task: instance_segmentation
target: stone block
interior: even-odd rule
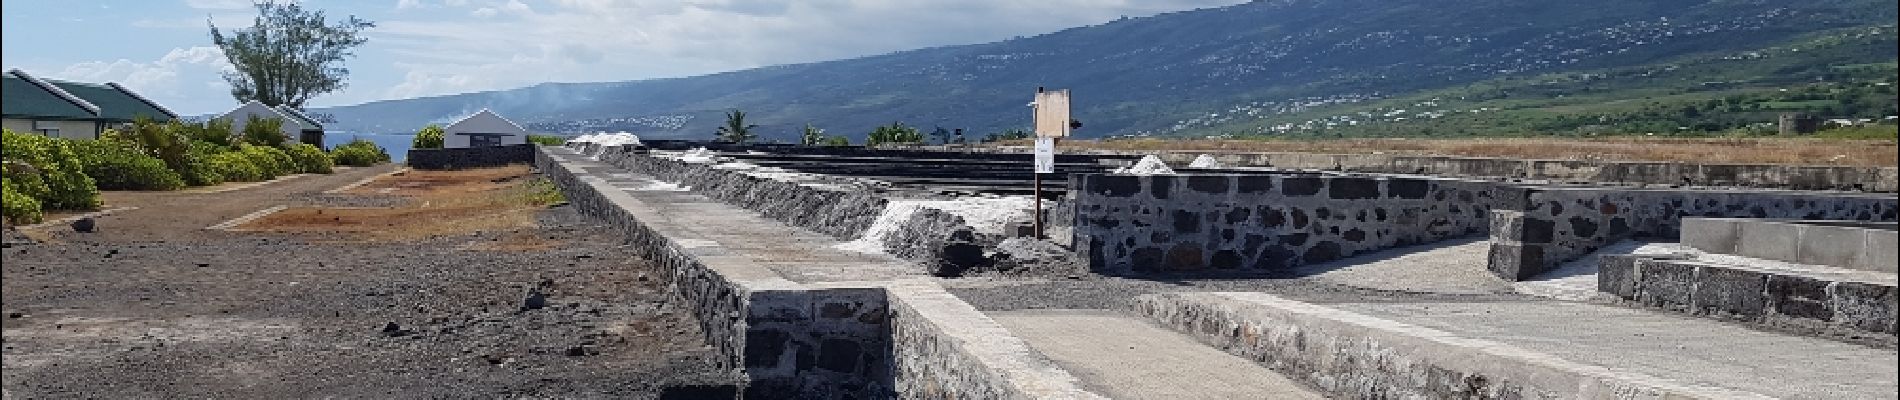
[[[1243,175],[1236,178],[1237,184],[1237,192],[1244,194],[1263,194],[1271,192],[1274,187],[1272,177],[1263,175]]]
[[[1206,194],[1225,194],[1229,192],[1234,181],[1233,176],[1223,175],[1193,175],[1186,178],[1186,183],[1189,190]]]
[[[1529,279],[1541,273],[1546,269],[1543,245],[1529,244],[1507,244],[1492,242],[1489,248],[1487,269],[1500,278],[1511,281],[1520,281]]]
[[[1372,178],[1339,177],[1330,179],[1328,183],[1329,197],[1334,200],[1353,200],[1376,199],[1380,197],[1380,181]]]
[[[1090,193],[1096,194],[1108,197],[1129,197],[1140,193],[1142,189],[1142,183],[1139,176],[1131,175],[1089,175],[1083,178],[1086,182],[1085,186]]]
[[[1764,310],[1766,277],[1764,273],[1750,270],[1712,266],[1705,266],[1695,270],[1695,279],[1694,292],[1692,299],[1694,313],[1721,318],[1748,321],[1760,320]]]
[[[1789,261],[1798,260],[1801,229],[1799,225],[1780,223],[1743,223],[1739,229],[1739,238],[1736,245],[1736,254],[1752,257]]]
[[[1315,177],[1289,177],[1281,180],[1282,195],[1289,197],[1303,197],[1318,194],[1324,185],[1323,181],[1319,178]]]
[[[1828,226],[1802,225],[1797,253],[1800,258],[1792,260],[1800,263],[1841,267],[1850,267],[1866,245],[1866,230]]]
[[[1655,260],[1643,264],[1638,270],[1637,301],[1644,306],[1659,308],[1675,311],[1689,311],[1692,305],[1691,300],[1694,293],[1697,264],[1670,260]]]
[[[1694,218],[1683,218],[1680,233],[1680,239],[1681,243],[1695,249],[1711,253],[1734,254],[1739,234],[1739,221],[1728,219]]]
[[[1597,278],[1599,291],[1626,300],[1635,300],[1637,286],[1640,266],[1644,258],[1638,255],[1607,255],[1599,258]]]
[[[1857,282],[1839,282],[1831,287],[1830,293],[1833,322],[1858,330],[1891,334],[1895,334],[1896,313],[1900,307],[1900,297],[1896,297],[1897,287]]]
[[[1827,321],[1833,318],[1833,306],[1828,282],[1804,277],[1777,274],[1768,276],[1765,291],[1767,298],[1766,308],[1774,315],[1788,318]]]
[[[1430,181],[1419,179],[1392,179],[1387,182],[1387,196],[1394,198],[1405,199],[1424,199],[1430,192],[1432,185]]]

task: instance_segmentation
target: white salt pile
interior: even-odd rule
[[[869,254],[885,254],[883,240],[897,232],[922,206],[922,202],[914,201],[891,200],[880,213],[877,219],[855,240],[840,243],[833,246],[834,249]]]
[[[1211,169],[1224,168],[1222,163],[1210,155],[1204,154],[1200,155],[1189,164],[1188,168],[1196,168]]]
[[[870,227],[858,239],[834,245],[835,249],[871,254],[884,254],[884,241],[901,230],[917,212],[925,208],[937,209],[962,218],[967,225],[981,233],[1002,234],[1009,223],[1029,220],[1034,199],[1025,196],[1010,196],[1012,197],[964,198],[948,200],[891,200]]]
[[[679,160],[692,163],[711,163],[719,160],[716,153],[703,147],[699,147],[687,151],[680,155]]]
[[[1156,156],[1152,155],[1148,155],[1141,159],[1133,166],[1116,170],[1114,173],[1122,174],[1143,175],[1159,175],[1174,174],[1176,173]]]

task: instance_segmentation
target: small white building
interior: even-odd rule
[[[322,127],[312,119],[287,107],[273,108],[259,101],[253,100],[215,118],[229,120],[234,134],[241,134],[250,119],[254,116],[259,119],[270,119],[274,118],[283,121],[280,129],[287,141],[292,140],[322,146]]]
[[[528,131],[511,121],[496,114],[490,110],[485,109],[456,121],[444,128],[444,148],[459,148],[527,144]]]

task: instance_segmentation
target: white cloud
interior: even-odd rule
[[[532,7],[517,0],[447,0],[444,5],[474,7],[470,14],[485,21],[403,19],[379,21],[369,43],[402,59],[394,65],[405,79],[383,91],[382,98],[401,98],[509,88],[544,82],[608,81],[691,75],[777,64],[821,61],[935,46],[986,42],[1110,21],[1121,16],[1138,16],[1190,8],[1230,5],[1240,0],[1047,0],[1032,2],[1009,0],[920,0],[900,2],[877,0],[700,0],[673,2],[594,0],[555,0]]]
[[[153,62],[140,62],[124,59],[109,61],[91,61],[72,64],[60,70],[45,73],[49,78],[94,83],[117,82],[177,111],[191,113],[216,108],[218,104],[230,102],[223,91],[228,89],[221,80],[219,73],[232,68],[220,50],[212,45],[184,48],[176,48]]]

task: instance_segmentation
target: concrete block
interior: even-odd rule
[[[1694,294],[1691,298],[1694,313],[1719,318],[1746,321],[1755,321],[1760,319],[1764,311],[1766,277],[1764,273],[1752,270],[1711,266],[1704,266],[1695,270]]]
[[[1858,330],[1891,334],[1895,334],[1896,313],[1900,306],[1900,298],[1896,298],[1897,287],[1856,282],[1840,282],[1830,287],[1831,306],[1833,313],[1833,322]]]
[[[1695,291],[1695,277],[1698,264],[1666,260],[1655,260],[1646,262],[1638,268],[1637,301],[1645,306],[1677,311],[1690,311],[1692,306],[1691,300]]]
[[[1520,281],[1529,279],[1545,271],[1544,249],[1543,245],[1527,244],[1508,244],[1493,242],[1489,250],[1487,268],[1491,272],[1500,278],[1511,281]]]
[[[1607,255],[1600,258],[1597,275],[1599,292],[1609,294],[1625,300],[1633,300],[1635,296],[1635,289],[1637,282],[1640,256],[1634,255]]]
[[[1687,245],[1698,250],[1711,253],[1734,254],[1739,234],[1739,221],[1729,219],[1695,218],[1683,218],[1680,234],[1682,244]]]
[[[1766,223],[1746,223],[1740,225],[1736,251],[1737,255],[1778,260],[1799,260],[1801,226],[1792,224]]]
[[[1866,244],[1866,230],[1859,229],[1812,225],[1800,225],[1798,257],[1792,260],[1800,263],[1844,267],[1851,266]]]
[[[1811,278],[1786,275],[1770,275],[1767,279],[1765,291],[1767,298],[1766,309],[1774,316],[1796,319],[1803,319],[1819,321],[1828,321],[1833,319],[1833,306],[1828,282]]]
[[[1900,238],[1900,234],[1893,231],[1876,231],[1870,233],[1866,236],[1861,256],[1856,262],[1853,267],[1857,269],[1891,273],[1895,273],[1900,265]]]

